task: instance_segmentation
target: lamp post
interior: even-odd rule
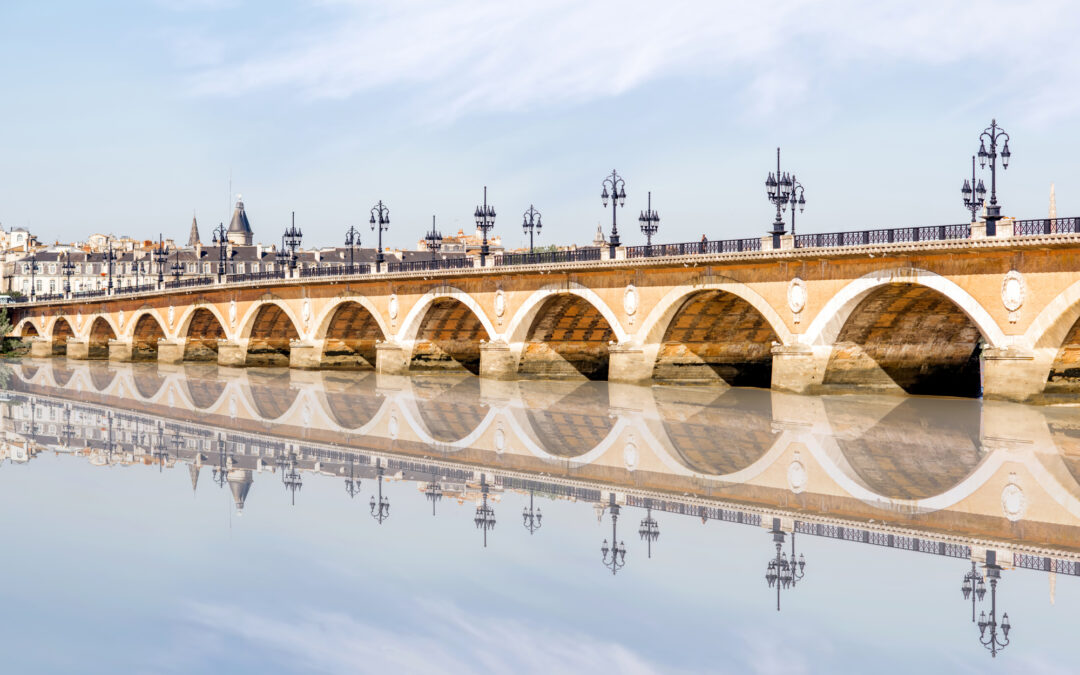
[[[991,652],[992,658],[996,658],[997,653],[1009,645],[1009,632],[1011,628],[1007,612],[1003,614],[1000,625],[997,620],[996,609],[996,588],[1001,575],[1001,567],[996,564],[996,551],[987,551],[985,569],[990,580],[991,610],[988,618],[985,611],[981,612],[978,622],[980,633],[980,643]],[[1002,633],[1001,639],[998,638],[998,630],[1000,626]]]
[[[283,481],[286,489],[290,491],[291,495],[291,504],[295,506],[295,493],[302,488],[302,477],[298,470],[295,454],[290,453],[287,471],[283,473]]]
[[[73,275],[75,266],[71,261],[70,251],[65,251],[65,259],[62,265],[62,271],[65,277],[64,291],[66,296],[71,294],[71,276]]]
[[[347,273],[351,274],[355,272],[354,263],[354,254],[355,248],[360,246],[361,242],[360,231],[354,226],[350,226],[349,230],[346,233],[344,244],[348,247],[349,253],[349,267]]]
[[[290,269],[295,269],[297,262],[296,250],[300,247],[302,240],[302,232],[295,224],[295,212],[292,212],[292,218],[290,227],[285,230],[283,237],[283,246],[288,247],[290,253],[289,258],[289,265]]]
[[[158,265],[158,286],[161,287],[164,282],[164,269],[168,254],[168,250],[164,245],[161,233],[159,233],[159,240],[158,244],[152,251],[153,260]]]
[[[972,622],[974,623],[976,619],[976,601],[982,602],[986,592],[986,587],[982,576],[977,571],[974,559],[971,563],[971,570],[966,573],[963,577],[961,591],[966,602],[970,597],[972,604]]]
[[[484,190],[484,200],[483,205],[477,206],[474,212],[474,216],[477,227],[482,233],[481,254],[481,267],[485,266],[486,262],[486,258],[489,252],[488,235],[489,231],[493,229],[496,215],[494,208],[487,203],[487,188],[485,185]]]
[[[437,254],[441,249],[443,240],[443,236],[441,234],[436,228],[435,215],[432,215],[432,226],[431,231],[425,234],[424,239],[428,250]]]
[[[485,475],[481,473],[481,505],[476,508],[476,513],[474,517],[474,522],[477,528],[483,530],[483,543],[485,549],[487,545],[487,533],[495,527],[496,521],[494,510],[488,504],[489,485],[487,484]]]
[[[376,463],[378,494],[378,499],[373,495],[370,501],[370,508],[372,517],[381,525],[389,516],[390,507],[389,500],[382,495],[382,481],[385,470],[381,464],[381,460],[377,458]]]
[[[159,474],[162,470],[164,465],[167,461],[169,456],[169,452],[165,442],[163,425],[159,422],[157,426],[157,440],[154,448],[152,452],[152,456],[159,465]]]
[[[782,548],[786,534],[781,528],[779,518],[774,518],[771,532],[776,548],[776,557],[768,561],[765,577],[769,588],[776,587],[777,597],[776,611],[780,611],[780,599],[781,589],[785,590],[794,586],[804,577],[805,560],[801,554],[796,561],[795,554],[794,532],[792,532],[791,552],[790,559],[782,553]]]
[[[601,549],[602,555],[602,561],[607,568],[611,570],[614,576],[617,571],[625,566],[625,562],[626,550],[624,542],[619,541],[617,537],[617,522],[620,510],[620,506],[615,501],[615,496],[612,492],[609,496],[609,503],[608,507],[611,515],[612,525],[612,542],[610,548],[607,539],[603,540]]]
[[[975,222],[977,218],[977,212],[982,207],[985,200],[986,189],[982,180],[976,181],[976,158],[973,154],[972,159],[972,175],[969,183],[968,179],[965,179],[962,187],[962,197],[965,208],[971,212],[971,222]]]
[[[107,281],[107,294],[112,296],[113,282],[113,271],[115,263],[117,257],[115,252],[112,247],[111,239],[108,243],[107,249],[103,257],[106,263],[108,276]]]
[[[212,478],[220,487],[224,487],[227,481],[227,466],[228,462],[227,451],[227,446],[225,438],[223,434],[219,433],[217,437],[218,457],[218,466],[213,469],[212,474]]]
[[[348,474],[345,480],[345,489],[350,498],[354,498],[360,491],[360,479],[355,476],[354,458],[350,457],[349,460]]]
[[[174,263],[171,267],[175,282],[178,285],[183,272],[183,265],[180,261],[179,256],[180,250],[178,246],[175,249]]]
[[[218,284],[222,282],[225,274],[227,254],[227,232],[223,223],[219,222],[219,226],[213,231],[213,237],[212,242],[219,247],[219,258],[217,274],[218,280]]]
[[[425,491],[425,498],[431,502],[432,508],[432,512],[433,518],[436,514],[436,504],[443,496],[443,490],[441,485],[433,474],[433,480],[428,482]]]
[[[793,180],[787,173],[781,173],[780,164],[780,148],[777,147],[777,168],[775,176],[771,171],[766,179],[767,196],[770,202],[776,206],[776,214],[771,232],[773,240],[773,248],[778,250],[781,246],[781,236],[786,233],[782,215],[782,211],[786,208],[793,191]]]
[[[530,242],[529,251],[530,254],[534,252],[534,233],[539,234],[542,228],[541,216],[540,212],[536,211],[533,205],[530,205],[529,209],[523,213],[523,230],[528,233]]]
[[[382,233],[387,230],[390,223],[389,210],[380,199],[379,202],[372,208],[369,222],[372,230],[378,232],[378,240],[376,256],[376,272],[381,272],[383,262],[385,261],[385,256],[382,244]]]
[[[795,236],[795,212],[797,206],[800,213],[804,212],[806,202],[805,199],[803,186],[796,178],[794,174],[791,176],[792,188],[789,199],[789,204],[791,208],[791,235]]]
[[[639,528],[639,535],[643,541],[647,542],[648,556],[651,560],[651,546],[659,537],[659,529],[658,522],[651,516],[651,502],[647,502],[646,506],[647,510],[646,517],[642,519]]]
[[[614,169],[611,174],[602,181],[603,188],[601,197],[603,206],[607,207],[609,196],[612,202],[612,229],[609,241],[609,259],[615,259],[616,251],[620,243],[617,227],[617,206],[624,207],[626,197],[624,180]]]
[[[648,203],[647,210],[641,212],[639,217],[640,229],[647,239],[646,249],[647,255],[651,253],[651,239],[657,232],[660,219],[659,214],[651,209],[651,190],[648,194]]]
[[[523,509],[523,525],[528,530],[531,536],[536,531],[542,527],[542,513],[540,508],[534,508],[534,491],[530,489],[530,497],[529,506]]]
[[[36,293],[36,265],[37,267],[36,251],[27,256],[30,264],[30,273],[31,277],[30,292],[29,294],[32,302],[34,300]]]
[[[986,236],[996,236],[996,224],[1001,217],[996,195],[996,166],[999,153],[997,149],[998,142],[1003,139],[1003,147],[1000,153],[1003,169],[1007,169],[1011,155],[1008,143],[1010,137],[1003,129],[996,124],[996,119],[992,119],[991,125],[980,134],[980,147],[978,153],[981,168],[985,168],[988,160],[990,164],[991,178],[991,196],[986,212]],[[989,145],[989,151],[987,147],[987,141]]]

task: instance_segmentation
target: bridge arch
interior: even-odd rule
[[[398,339],[404,346],[411,347],[410,370],[425,371],[466,371],[479,374],[480,348],[481,342],[494,340],[497,334],[485,312],[471,296],[460,289],[443,287],[430,291],[420,298],[407,314],[398,333]]]
[[[1045,365],[1046,393],[1080,393],[1080,281],[1076,281],[1056,296],[1037,316],[1024,335],[1024,343],[1032,348],[1037,359]]]
[[[624,342],[627,338],[615,314],[594,291],[573,283],[570,287],[563,285],[550,285],[533,293],[516,313],[506,332],[507,342],[521,349],[518,368],[520,374],[560,378],[565,377],[596,379],[606,379],[609,359],[609,344],[616,341]]]
[[[107,359],[109,350],[109,340],[116,339],[118,334],[114,325],[107,315],[97,315],[89,324],[87,330],[87,337],[88,349],[87,358],[94,359]]]
[[[247,340],[247,348],[246,365],[258,365],[289,366],[290,342],[299,339],[299,331],[297,327],[302,325],[285,303],[275,299],[255,303],[249,310],[241,325],[240,337]]]
[[[322,367],[369,370],[375,368],[376,342],[387,339],[389,331],[379,311],[368,298],[361,296],[352,296],[343,298],[327,307],[316,324],[314,339],[324,345],[321,360]]]
[[[791,333],[777,312],[762,296],[745,284],[731,280],[678,288],[668,293],[645,319],[640,332],[645,357],[652,361],[654,379],[666,380],[714,381],[720,379],[734,386],[770,387],[772,360],[771,351],[774,343],[789,344],[793,341]]]
[[[176,336],[184,341],[184,361],[217,361],[218,339],[228,339],[225,320],[216,307],[209,305],[196,305],[189,308],[181,318],[177,326]]]
[[[1004,334],[986,310],[958,285],[932,272],[914,268],[900,268],[866,275],[850,283],[828,302],[808,329],[805,342],[830,348],[823,381],[826,386],[890,390],[901,389],[908,393],[978,397],[981,391],[980,353],[983,346],[1000,347],[1007,343]]]
[[[156,360],[158,350],[157,341],[166,337],[165,329],[160,320],[152,310],[145,310],[132,318],[129,324],[132,328],[130,337],[132,348],[131,357],[133,361],[148,360]]]
[[[74,337],[75,333],[69,321],[64,317],[57,317],[52,324],[49,337],[51,341],[51,351],[54,356],[61,356],[66,355],[67,349],[67,338]]]
[[[41,335],[33,318],[28,317],[21,320],[13,331],[13,335],[20,337],[32,337]]]

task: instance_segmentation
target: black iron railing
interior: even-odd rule
[[[156,290],[156,284],[144,284],[137,286],[132,286],[118,287],[114,290],[116,294],[131,294],[146,291],[151,291]]]
[[[473,259],[469,257],[452,257],[447,258],[397,262],[392,262],[388,263],[387,268],[388,272],[399,272],[424,271],[454,269],[464,269],[473,267]]]
[[[717,240],[669,244],[655,244],[648,246],[634,246],[626,248],[627,258],[641,258],[720,253],[731,253],[761,250],[761,238],[745,238],[743,239]]]
[[[86,298],[99,297],[106,295],[106,289],[101,289],[99,290],[91,290],[74,292],[70,295],[74,299]]]
[[[960,224],[869,230],[846,232],[804,234],[795,236],[795,248],[824,248],[854,246],[875,244],[964,239],[970,237],[970,224]]]
[[[306,268],[301,269],[300,274],[301,277],[313,277],[336,276],[356,274],[366,274],[370,272],[370,265],[364,264],[335,264],[335,265]]]
[[[63,293],[54,293],[50,294],[35,295],[35,300],[42,302],[63,299],[64,297]]]
[[[1080,218],[1056,218],[1052,219],[1018,220],[1013,222],[1013,236],[1019,236],[1046,235],[1051,234],[1080,233]]]
[[[551,251],[528,253],[520,253],[504,254],[495,256],[495,266],[545,264],[591,261],[601,260],[602,254],[602,249],[598,247],[589,247],[573,250]]]
[[[203,286],[214,283],[214,277],[207,276],[203,276],[164,282],[164,288],[168,289],[172,289]]]
[[[286,275],[285,270],[276,270],[274,271],[267,271],[236,274],[230,274],[225,276],[226,283],[234,283],[270,280],[284,279]]]

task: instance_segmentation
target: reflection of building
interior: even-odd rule
[[[231,493],[238,513],[242,513],[250,489],[253,482],[252,471],[248,469],[232,469],[228,471],[227,479]]]

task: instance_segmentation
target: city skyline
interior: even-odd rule
[[[650,190],[661,218],[656,242],[764,236],[774,213],[762,189],[777,146],[806,189],[807,209],[798,220],[800,232],[813,232],[965,222],[959,190],[982,130],[994,116],[1012,133],[1015,160],[998,181],[1004,216],[1045,217],[1051,181],[1057,184],[1058,213],[1070,215],[1076,187],[1068,165],[1080,142],[1059,131],[1078,117],[1068,28],[1076,23],[1076,9],[1055,1],[1017,9],[997,4],[978,17],[956,2],[930,9],[899,2],[870,8],[844,3],[787,3],[733,13],[717,7],[675,2],[658,17],[631,3],[575,6],[404,3],[387,9],[363,2],[254,4],[241,2],[165,0],[117,7],[110,13],[73,4],[56,8],[19,3],[0,9],[0,49],[14,67],[5,82],[12,105],[0,110],[9,160],[0,168],[0,224],[28,229],[44,241],[81,239],[91,232],[137,235],[150,230],[184,240],[194,210],[204,230],[229,217],[236,193],[244,193],[259,242],[275,243],[294,209],[310,245],[335,245],[350,225],[365,225],[371,204],[384,199],[393,214],[386,245],[413,248],[434,212],[444,233],[473,229],[471,216],[486,184],[499,214],[494,231],[511,248],[527,242],[519,217],[532,203],[545,215],[537,245],[586,243],[611,214],[600,204],[600,181],[614,166],[627,180],[627,201],[619,216],[624,243],[644,243],[636,221]]]

